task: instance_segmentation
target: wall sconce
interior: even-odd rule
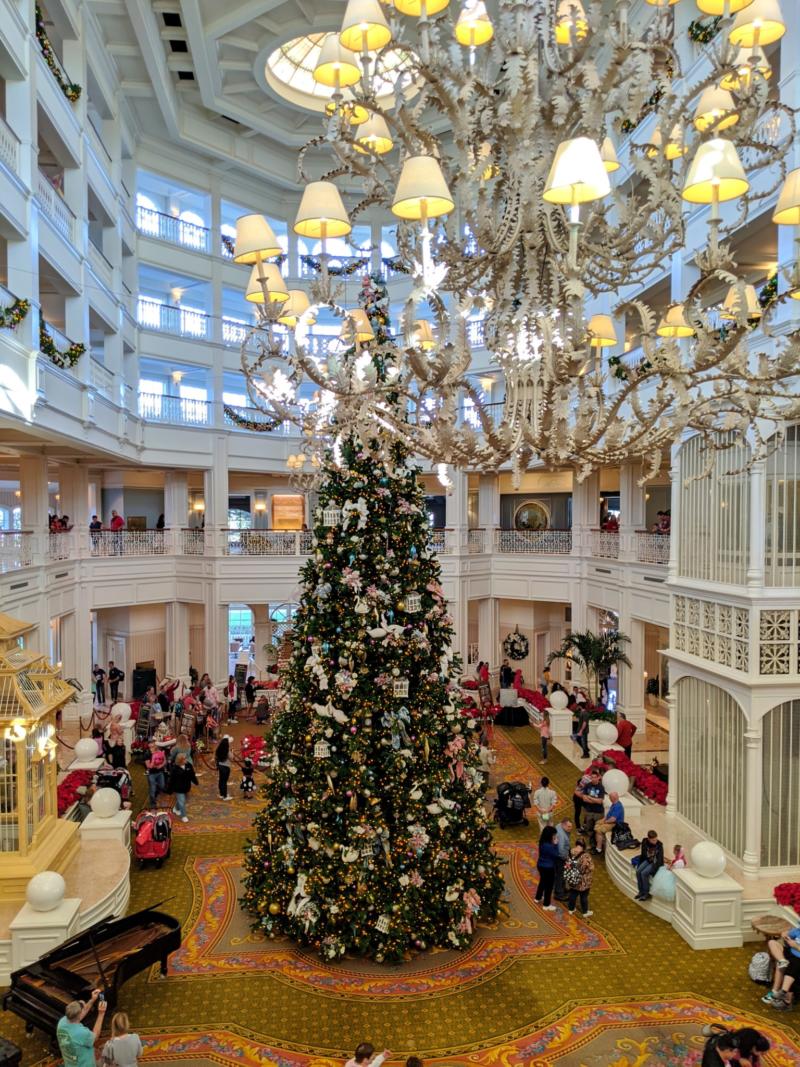
[[[255,493],[254,511],[258,513],[263,513],[267,511],[267,502],[264,493]]]
[[[14,493],[15,498],[20,499],[21,499],[22,494],[20,489],[16,489]]]
[[[204,512],[205,508],[203,498],[198,498],[200,499],[195,499],[192,505],[192,510],[196,512]]]
[[[172,380],[175,385],[179,385],[184,377],[184,372],[181,370],[173,370],[171,373]]]

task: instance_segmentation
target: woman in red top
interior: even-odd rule
[[[483,662],[480,667],[479,672],[479,681],[482,683],[489,684],[489,669],[488,662]]]

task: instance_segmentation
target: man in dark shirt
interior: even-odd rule
[[[509,663],[508,659],[504,659],[500,672],[500,688],[511,688],[512,686],[514,676],[514,672]]]
[[[124,674],[120,669],[116,667],[113,661],[109,661],[108,679],[110,684],[111,698],[112,702],[119,700],[119,687],[122,680],[124,680]]]
[[[603,819],[603,800],[605,793],[601,778],[599,769],[593,768],[590,773],[590,780],[584,788],[582,796],[583,816],[583,821],[587,832],[592,836],[596,823]]]
[[[95,662],[92,673],[95,681],[95,702],[100,705],[105,704],[105,683],[106,671]]]

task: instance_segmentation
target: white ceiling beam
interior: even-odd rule
[[[213,109],[213,101],[222,94],[222,78],[217,59],[217,41],[206,33],[201,14],[199,0],[182,0],[180,4],[182,19],[188,35],[189,46],[194,60],[194,70],[202,101],[206,107]]]
[[[247,24],[247,23],[264,15],[279,7],[286,0],[247,0],[247,2],[231,8],[226,12],[208,24],[206,31],[208,36],[217,39],[229,32]]]
[[[146,82],[127,80],[120,81],[120,89],[124,95],[129,97],[148,98],[153,98],[155,94],[152,84],[150,82]]]
[[[225,84],[223,88],[223,94],[226,96],[257,91],[262,95],[253,79],[248,81],[235,83]]]
[[[147,0],[127,0],[127,9],[155,95],[170,136],[178,138],[180,128],[177,98],[174,88],[172,76],[166,64],[163,45],[160,38],[159,28],[154,11],[158,4],[152,5]]]
[[[174,72],[180,70],[186,70],[194,72],[193,56],[189,53],[178,53],[169,55],[166,60],[169,70]]]
[[[107,50],[112,56],[134,58],[141,58],[141,50],[138,45],[134,43],[114,42],[110,42],[105,45]]]
[[[240,37],[235,35],[230,34],[220,41],[221,44],[239,49],[245,51],[249,51],[255,53],[259,51],[259,43],[253,39]]]
[[[219,62],[218,66],[221,70],[228,71],[253,72],[253,63],[246,60],[238,60],[226,59]]]

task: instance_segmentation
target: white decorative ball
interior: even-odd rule
[[[91,738],[83,738],[77,741],[74,749],[75,759],[82,762],[94,760],[98,754],[97,743]]]
[[[41,912],[51,911],[58,907],[64,899],[66,888],[65,879],[56,871],[45,871],[37,874],[30,879],[26,888],[26,900],[33,910]]]
[[[91,811],[97,816],[102,819],[112,818],[119,810],[121,805],[121,797],[118,791],[109,787],[97,790],[90,800]]]
[[[113,705],[112,712],[112,716],[119,716],[120,721],[124,723],[130,720],[132,713],[131,704],[124,702],[118,702]]]
[[[690,855],[691,865],[698,875],[709,879],[716,878],[724,872],[726,865],[726,859],[723,849],[716,843],[709,841],[702,841],[693,846]]]
[[[601,721],[596,725],[596,740],[604,745],[610,746],[616,743],[617,739],[617,730],[615,725],[609,722]]]
[[[551,693],[548,698],[551,707],[555,710],[562,710],[566,709],[568,702],[568,696],[566,692],[562,690]]]
[[[617,769],[610,769],[603,774],[602,783],[607,793],[615,792],[622,796],[628,792],[630,784],[628,776],[623,772]]]

